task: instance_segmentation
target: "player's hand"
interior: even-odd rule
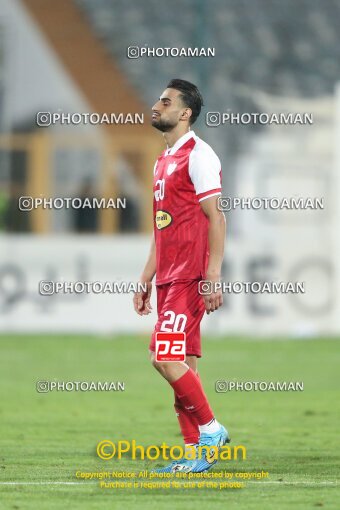
[[[215,283],[220,282],[220,278],[213,277],[209,277],[207,274],[206,281],[211,282],[211,293],[203,295],[203,298],[207,314],[213,312],[219,308],[223,303],[223,298],[222,291],[220,287],[215,285],[217,284]]]
[[[135,311],[140,315],[147,315],[151,313],[152,309],[151,302],[150,303],[152,288],[152,283],[150,282],[146,282],[147,284],[147,292],[138,292],[134,294],[133,302]]]

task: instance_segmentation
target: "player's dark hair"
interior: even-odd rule
[[[187,81],[180,79],[173,79],[168,83],[167,88],[172,88],[177,90],[181,93],[180,96],[183,102],[186,106],[192,110],[192,114],[189,121],[192,125],[196,120],[201,112],[201,108],[203,105],[203,100],[202,96],[197,87],[193,84]]]

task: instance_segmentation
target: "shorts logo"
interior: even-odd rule
[[[184,332],[156,332],[155,353],[156,361],[185,361],[185,353],[186,351],[185,346],[186,336]]]
[[[172,217],[169,212],[164,211],[160,210],[156,212],[155,220],[156,226],[158,230],[164,229],[172,223]]]
[[[168,165],[167,171],[167,175],[169,175],[169,176],[176,170],[177,166],[177,164],[176,163],[172,163]]]

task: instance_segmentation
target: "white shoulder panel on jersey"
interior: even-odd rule
[[[210,197],[221,193],[221,164],[217,155],[209,145],[198,137],[195,137],[196,143],[189,157],[189,175],[194,186],[196,193],[200,201]]]

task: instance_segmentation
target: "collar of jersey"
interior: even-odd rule
[[[184,145],[190,138],[195,137],[195,135],[194,131],[190,130],[190,131],[186,133],[176,141],[172,148],[170,148],[166,149],[165,155],[167,156],[170,155],[174,155],[178,149]]]

